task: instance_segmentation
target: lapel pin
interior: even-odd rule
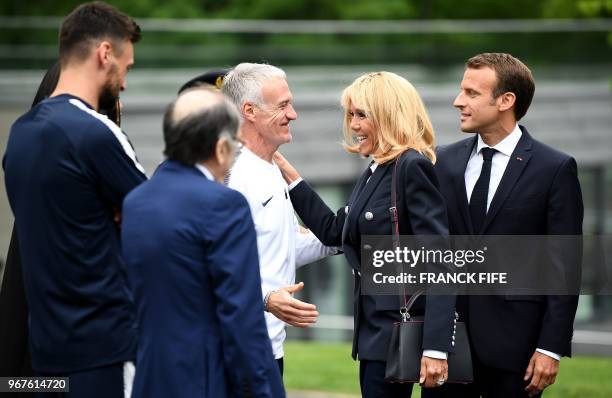
[[[518,156],[515,158],[519,161],[523,161],[523,158],[519,156]]]

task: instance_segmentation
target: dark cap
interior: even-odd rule
[[[190,80],[181,87],[178,92],[179,94],[187,89],[203,85],[210,85],[219,89],[220,89],[224,78],[230,70],[221,69],[219,70],[215,70],[209,71],[194,78]]]

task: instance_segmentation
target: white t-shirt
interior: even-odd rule
[[[246,198],[249,204],[256,230],[262,286],[262,300],[268,292],[295,283],[296,266],[301,266],[336,253],[338,249],[324,246],[311,232],[300,232],[300,227],[295,215],[286,184],[277,165],[266,161],[244,147],[237,159],[229,177],[228,186],[242,193]],[[284,357],[283,345],[286,335],[283,322],[270,313],[266,312],[265,319],[275,358]]]

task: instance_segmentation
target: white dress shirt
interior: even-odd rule
[[[296,268],[336,253],[338,249],[324,246],[309,230],[300,229],[288,192],[288,187],[277,165],[266,161],[244,147],[237,159],[230,175],[228,186],[242,193],[246,198],[249,204],[256,229],[262,287],[262,299],[269,292],[294,283]],[[286,335],[283,322],[270,313],[265,312],[266,323],[275,359],[284,357],[283,346]]]
[[[522,132],[517,123],[512,132],[495,146],[491,147],[497,150],[494,154],[492,160],[491,172],[487,200],[487,211],[488,211],[493,198],[499,185],[512,154],[522,135]],[[477,140],[477,144],[473,151],[467,164],[464,176],[468,203],[471,198],[472,192],[480,175],[483,163],[482,148],[489,147],[482,139],[479,134]],[[561,355],[539,348],[535,350],[559,361]]]
[[[213,175],[204,165],[196,163],[195,166],[195,167],[203,173],[207,178],[208,179],[212,181],[215,181],[215,179]]]
[[[512,154],[522,135],[521,131],[517,124],[511,133],[495,146],[491,147],[497,150],[493,155],[487,202],[487,212]],[[479,134],[477,141],[477,146],[472,152],[464,174],[467,197],[469,202],[471,198],[472,192],[481,172],[483,163],[482,148],[489,147],[482,139]]]

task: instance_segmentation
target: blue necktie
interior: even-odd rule
[[[475,233],[480,233],[484,223],[487,211],[487,204],[491,170],[493,156],[497,149],[486,147],[481,150],[483,158],[483,163],[480,175],[473,189],[469,205],[471,218]]]

